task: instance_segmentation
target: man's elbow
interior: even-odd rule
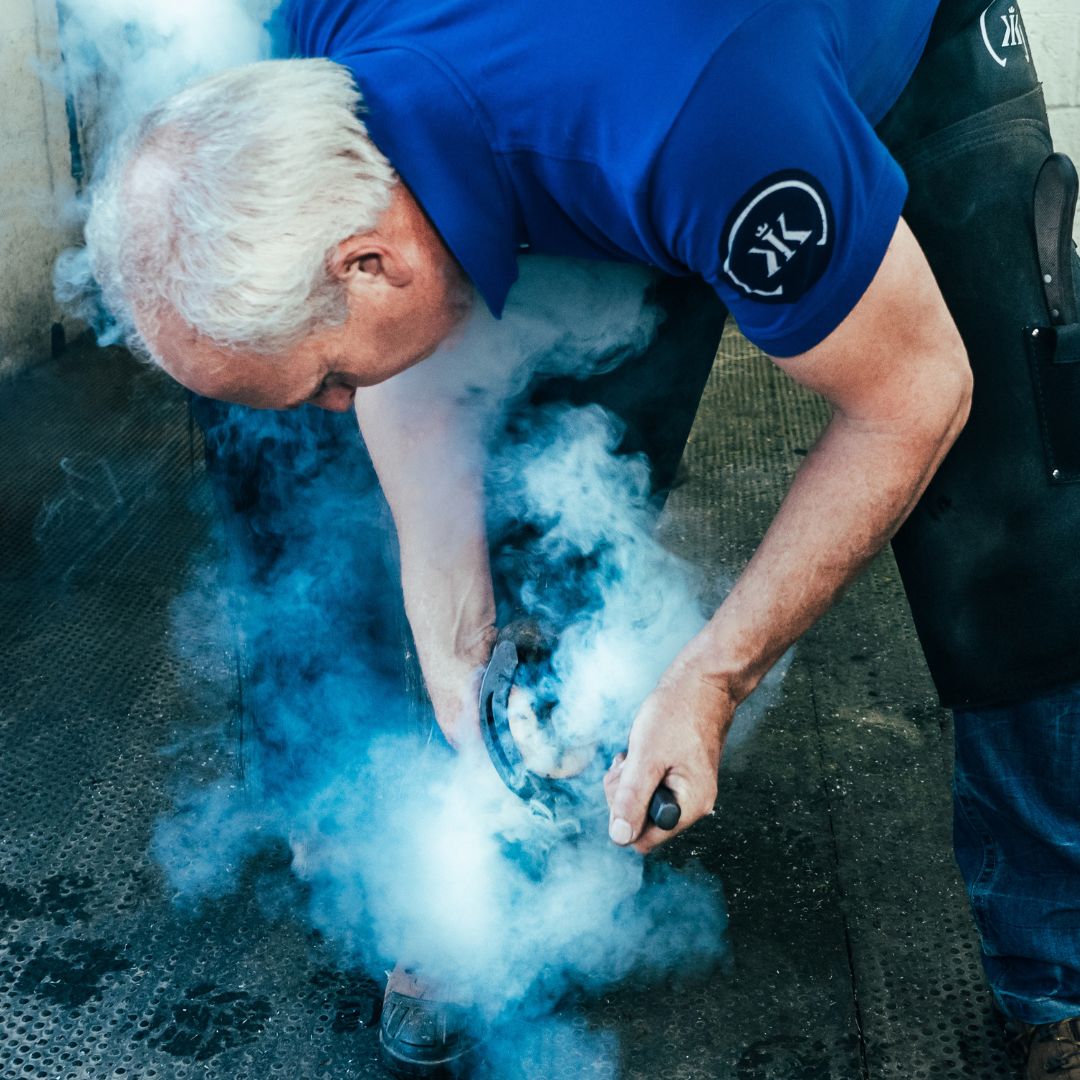
[[[939,342],[920,368],[923,374],[908,409],[909,445],[922,445],[926,456],[932,459],[936,467],[959,436],[967,421],[971,410],[973,378],[966,351],[958,335],[945,346]]]
[[[942,390],[942,403],[946,416],[945,447],[951,446],[965,426],[971,411],[973,384],[973,374],[966,349],[958,334],[950,347],[947,364],[947,373]]]

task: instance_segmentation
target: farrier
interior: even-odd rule
[[[957,855],[972,894],[991,983],[1005,1012],[1030,1029],[1032,1078],[1056,1058],[1080,1077],[1080,923],[1070,899],[1080,892],[1080,816],[1064,793],[1077,788],[1080,566],[1070,545],[1080,521],[1080,444],[1072,419],[1080,394],[1069,164],[1055,156],[1019,9],[1008,2],[897,0],[868,7],[849,0],[743,0],[735,5],[521,2],[289,0],[283,11],[296,54],[337,64],[287,62],[230,74],[189,90],[145,123],[132,167],[118,171],[112,193],[132,206],[172,198],[194,169],[222,159],[214,192],[290,183],[279,165],[307,139],[329,201],[352,204],[305,238],[312,179],[294,178],[293,221],[262,240],[267,268],[296,249],[305,306],[271,332],[261,330],[274,291],[296,297],[296,285],[238,282],[228,321],[173,269],[186,243],[207,266],[260,243],[242,208],[198,239],[179,225],[154,258],[138,226],[116,232],[122,246],[106,252],[108,227],[97,227],[101,269],[153,265],[154,289],[138,289],[114,271],[110,293],[165,368],[197,392],[262,405],[318,404],[356,410],[400,530],[406,600],[438,720],[452,741],[468,738],[473,671],[490,650],[494,607],[475,492],[462,489],[462,535],[437,548],[416,479],[439,485],[438,463],[455,457],[452,409],[423,441],[405,437],[407,404],[387,377],[421,361],[458,323],[472,287],[497,316],[523,255],[552,254],[645,263],[674,278],[702,278],[745,333],[794,378],[827,396],[835,411],[752,561],[709,625],[685,649],[636,717],[627,758],[608,776],[612,839],[648,850],[661,836],[642,826],[649,793],[665,779],[684,805],[683,828],[712,808],[717,766],[734,707],[900,526],[895,548],[921,641],[943,701],[957,709]],[[364,122],[337,124],[337,152],[327,125],[283,122],[302,115],[300,98],[351,111],[345,71],[361,88]],[[666,372],[680,399],[697,402],[702,373]],[[425,1009],[419,988],[397,985],[397,1012]],[[211,214],[185,194],[192,221]],[[384,1032],[391,1059],[409,1049]],[[994,890],[985,890],[988,859],[998,867]],[[228,120],[227,100],[251,115]]]

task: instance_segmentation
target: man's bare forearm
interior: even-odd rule
[[[799,355],[773,360],[804,386],[824,396],[833,405],[834,417],[797,475],[775,519],[735,587],[705,628],[684,648],[638,711],[630,734],[626,757],[615,762],[604,784],[611,812],[610,833],[614,842],[647,852],[671,835],[646,825],[645,810],[658,782],[668,783],[684,810],[677,829],[687,828],[715,807],[717,772],[734,711],[779,656],[813,624],[894,532],[909,513],[967,419],[972,378],[964,347],[924,256],[905,222],[900,221],[875,277],[849,316],[816,346]]]
[[[460,715],[463,710],[475,712],[475,673],[489,658],[495,635],[494,622],[495,614],[486,540],[481,523],[469,538],[459,533],[455,542],[447,545],[441,537],[431,537],[435,552],[418,539],[430,523],[406,526],[414,540],[402,547],[402,575],[406,609],[426,683],[440,724],[451,740],[456,741],[449,728],[471,723],[471,715]]]
[[[494,632],[494,605],[485,524],[483,481],[483,417],[455,401],[425,396],[413,380],[392,381],[357,392],[356,415],[394,520],[399,540],[405,605],[425,679],[441,727],[452,743],[468,738],[468,727],[475,724],[475,702],[471,700],[474,671],[488,659]]]
[[[838,412],[800,470],[767,534],[731,593],[706,627],[685,647],[639,710],[630,734],[628,754],[616,760],[604,783],[610,806],[612,839],[647,853],[669,835],[644,825],[644,808],[659,781],[669,784],[684,810],[680,830],[713,810],[717,791],[717,771],[733,713],[772,664],[817,619],[895,531],[911,509],[962,426],[967,413],[968,383],[962,360],[936,365],[937,369],[910,411],[886,412],[873,422]]]
[[[869,422],[837,413],[800,469],[774,521],[728,598],[680,659],[691,664],[738,703],[746,697],[773,663],[821,616],[872,557],[888,542],[915,504],[966,420],[968,401],[963,375],[952,382],[939,380],[934,406]]]

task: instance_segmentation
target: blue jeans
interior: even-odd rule
[[[1073,685],[1015,705],[955,711],[956,753],[954,783],[954,848],[981,938],[985,972],[998,1004],[1009,1017],[1031,1025],[1080,1016],[1080,685]]]

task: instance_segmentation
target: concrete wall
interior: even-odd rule
[[[1056,149],[1069,155],[1080,168],[1080,0],[1029,0],[1022,7],[1035,63],[1044,87]],[[1073,232],[1080,243],[1080,224]]]
[[[0,239],[0,375],[10,373],[32,359],[49,355],[51,327],[62,317],[52,297],[51,272],[57,253],[73,241],[72,229],[59,223],[61,213],[74,195],[65,104],[62,91],[43,82],[38,71],[57,68],[57,14],[54,0],[0,0]]]

